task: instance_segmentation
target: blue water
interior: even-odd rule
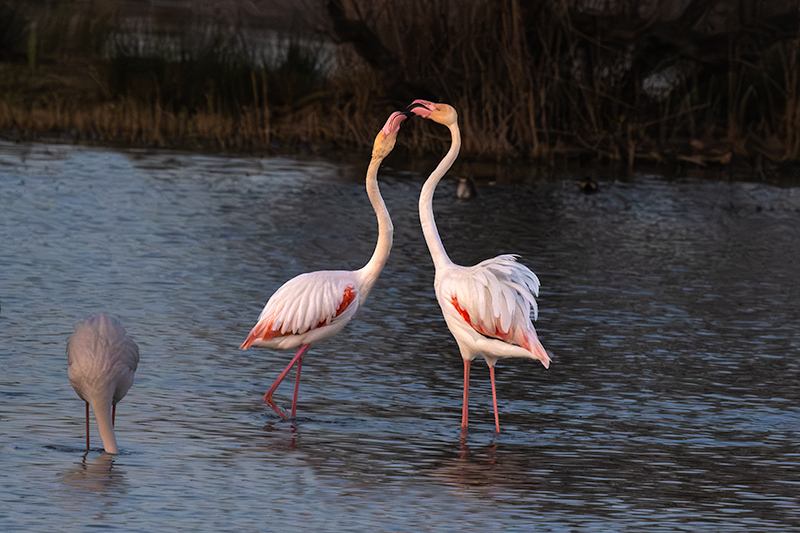
[[[0,453],[0,527],[4,530],[67,531],[100,527],[124,530],[441,532],[446,531],[795,531],[800,528],[799,349],[800,190],[757,184],[676,179],[647,174],[601,180],[598,194],[581,195],[575,179],[482,185],[473,201],[456,200],[454,180],[441,183],[434,205],[441,236],[453,260],[468,265],[500,253],[517,253],[542,279],[538,336],[554,357],[549,371],[531,361],[503,361],[497,366],[501,433],[495,436],[487,367],[476,361],[472,372],[470,433],[459,439],[462,364],[433,296],[433,269],[419,229],[415,204],[424,177],[408,170],[395,153],[381,172],[381,189],[396,226],[394,250],[364,309],[336,338],[312,347],[304,361],[297,420],[281,421],[261,398],[293,354],[263,349],[237,350],[270,294],[288,278],[308,270],[360,268],[372,253],[378,229],[363,188],[364,163],[336,163],[316,158],[252,158],[30,144],[0,144]],[[135,385],[117,408],[118,456],[105,455],[93,424],[92,449],[84,458],[83,405],[66,378],[65,342],[76,320],[102,309],[120,318],[141,349]],[[290,383],[276,393],[278,404],[291,404]]]

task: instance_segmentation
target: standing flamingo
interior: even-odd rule
[[[118,454],[118,449],[113,428],[115,417],[116,403],[120,401],[132,386],[139,359],[139,350],[135,342],[128,336],[124,327],[119,321],[105,313],[99,313],[75,325],[75,332],[68,338],[66,350],[68,357],[68,377],[75,391],[86,402],[86,449],[89,450],[89,405],[93,410],[105,451],[111,454]]]
[[[462,419],[462,434],[466,432],[468,424],[468,399],[470,362],[481,355],[486,361],[490,371],[496,431],[500,432],[495,383],[494,365],[499,358],[520,357],[537,359],[548,369],[551,360],[538,338],[530,318],[533,309],[534,321],[538,315],[538,307],[534,296],[538,296],[539,280],[531,270],[516,261],[516,255],[501,255],[484,261],[474,266],[466,267],[454,264],[446,253],[435,224],[432,203],[436,186],[452,165],[459,153],[461,141],[457,112],[452,106],[416,99],[406,110],[445,126],[450,130],[452,138],[450,149],[423,185],[419,201],[420,220],[426,242],[435,266],[434,290],[445,320],[459,347],[464,363],[464,377]]]
[[[319,271],[302,274],[288,281],[273,294],[262,311],[256,324],[240,347],[245,350],[252,345],[278,349],[299,349],[296,354],[264,396],[264,400],[283,419],[289,418],[285,411],[274,403],[272,396],[292,367],[297,363],[297,371],[291,413],[291,417],[295,417],[302,359],[303,355],[311,343],[324,340],[339,332],[363,304],[389,256],[393,238],[393,225],[378,187],[377,175],[381,162],[393,150],[401,124],[410,114],[403,112],[393,112],[375,139],[371,158],[366,175],[366,191],[378,219],[378,241],[372,257],[364,267],[355,271]]]

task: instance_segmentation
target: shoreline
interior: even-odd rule
[[[589,176],[598,181],[625,179],[636,174],[661,174],[671,178],[764,183],[783,188],[800,187],[800,163],[771,164],[769,170],[760,169],[747,158],[735,157],[724,164],[718,163],[705,166],[677,159],[670,163],[647,161],[640,161],[630,168],[618,161],[601,161],[587,153],[572,156],[557,157],[554,161],[545,162],[520,159],[500,161],[461,155],[446,179],[456,179],[465,175],[480,185],[511,184],[530,182],[574,179],[577,183]],[[334,143],[317,143],[301,142],[283,145],[275,143],[268,147],[248,148],[222,147],[215,140],[192,139],[180,141],[163,140],[158,143],[134,142],[100,139],[96,135],[51,131],[28,131],[23,133],[6,129],[0,131],[0,142],[11,144],[45,144],[118,150],[162,151],[189,154],[200,154],[220,156],[266,158],[276,157],[309,158],[320,158],[340,164],[366,165],[370,150],[369,146],[346,146]],[[417,153],[400,143],[387,163],[395,169],[423,173],[432,170],[447,147],[443,141],[440,153]]]
[[[304,25],[274,26],[277,20],[299,20],[297,9],[282,19],[272,10],[232,4],[218,16],[190,3],[179,2],[164,10],[139,9],[128,3],[54,5],[38,10],[23,2],[11,2],[0,9],[8,22],[0,49],[0,136],[8,140],[57,142],[244,154],[327,154],[370,149],[376,130],[391,112],[418,98],[446,102],[458,109],[463,141],[459,165],[506,169],[536,169],[542,176],[567,166],[585,172],[608,168],[631,172],[655,167],[673,175],[694,174],[800,185],[800,84],[795,11],[763,8],[749,24],[734,23],[746,14],[737,3],[720,12],[700,5],[664,19],[663,13],[629,9],[616,12],[586,12],[578,5],[566,10],[563,2],[495,4],[479,0],[468,10],[455,10],[450,19],[414,16],[426,10],[425,2],[406,0],[373,12],[366,1],[360,14],[334,2],[321,5]],[[417,158],[439,156],[450,137],[434,123],[405,128],[398,145]]]

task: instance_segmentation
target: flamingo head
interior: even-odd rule
[[[405,111],[403,112],[397,111],[392,113],[383,127],[381,131],[385,136],[396,135],[399,131],[400,127],[402,123],[405,119],[413,116],[413,114]]]
[[[413,114],[405,111],[399,111],[391,114],[387,121],[376,137],[373,147],[373,157],[384,158],[392,151],[395,145],[397,135],[400,129],[402,122],[407,118],[413,116]]]
[[[456,110],[450,105],[442,103],[435,103],[425,100],[418,99],[411,103],[406,109],[406,111],[434,121],[447,126],[457,123],[458,117]]]

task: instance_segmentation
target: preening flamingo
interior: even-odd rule
[[[516,255],[501,255],[484,261],[474,266],[466,267],[454,264],[446,253],[435,224],[432,203],[436,186],[452,165],[460,151],[461,141],[457,112],[452,106],[416,99],[406,110],[445,126],[450,130],[452,139],[449,151],[424,183],[419,200],[420,220],[424,236],[435,266],[434,290],[446,322],[459,347],[464,363],[464,379],[462,417],[462,434],[468,426],[468,399],[470,362],[481,355],[486,361],[490,371],[496,431],[500,431],[495,382],[494,366],[498,359],[512,357],[536,358],[548,369],[550,358],[538,338],[530,318],[531,310],[535,320],[539,314],[536,299],[540,283],[536,275],[525,266],[516,261]]]
[[[75,332],[68,338],[66,350],[68,357],[68,377],[75,391],[86,403],[86,449],[89,450],[89,405],[93,410],[105,451],[111,454],[117,454],[118,450],[114,430],[116,404],[124,397],[132,385],[139,360],[139,352],[137,344],[128,336],[125,328],[119,321],[105,313],[99,313],[75,325]]]
[[[372,257],[364,267],[355,271],[319,271],[302,274],[288,281],[273,294],[262,311],[256,324],[240,347],[245,350],[251,346],[262,346],[275,349],[299,349],[296,354],[264,396],[264,400],[283,419],[289,418],[285,411],[273,402],[273,394],[293,366],[298,364],[291,413],[291,417],[295,417],[302,358],[310,344],[324,340],[339,332],[363,304],[389,256],[393,238],[393,225],[378,187],[377,174],[381,163],[394,148],[398,132],[402,123],[411,114],[394,111],[376,137],[366,177],[366,191],[378,219],[378,241]]]

